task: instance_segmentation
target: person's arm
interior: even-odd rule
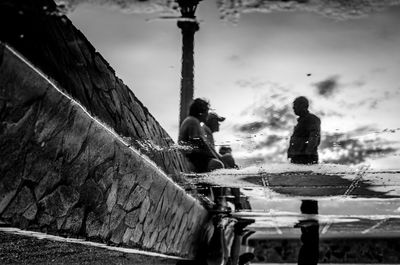
[[[309,136],[307,142],[305,153],[309,155],[314,154],[315,148],[317,148],[319,144],[320,140],[320,121],[319,119],[315,119],[310,125],[310,129]]]
[[[189,143],[193,148],[193,152],[198,153],[205,155],[209,157],[220,158],[218,153],[208,144],[205,138],[204,133],[201,128],[200,123],[194,123],[189,126],[188,127],[188,133]]]
[[[293,147],[293,137],[290,137],[288,150],[287,151],[287,158],[291,158],[293,154],[293,149],[292,151]]]

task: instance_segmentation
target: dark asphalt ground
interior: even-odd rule
[[[134,254],[129,254],[100,248],[87,246],[74,243],[66,243],[53,241],[45,239],[38,239],[36,238],[0,232],[0,264],[62,264],[88,264],[111,265],[130,264],[159,265],[176,264],[178,260]]]

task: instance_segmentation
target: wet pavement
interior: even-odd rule
[[[248,168],[240,170],[222,170],[204,175],[187,175],[202,193],[210,187],[225,187],[225,196],[234,217],[255,219],[255,223],[247,228],[256,232],[248,239],[300,238],[301,232],[299,228],[299,223],[310,221],[317,222],[319,226],[319,233],[321,238],[389,238],[400,237],[400,172],[396,170],[376,171],[365,166],[357,167],[351,167],[336,165],[313,165],[309,166],[299,165],[276,164],[268,166]],[[308,201],[315,201],[316,212],[308,213],[301,210],[301,205]],[[231,191],[239,187],[241,204],[234,203],[234,197]]]

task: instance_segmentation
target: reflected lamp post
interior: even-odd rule
[[[195,17],[195,13],[198,5],[201,0],[177,0],[180,9],[181,15],[181,19],[177,22],[177,26],[181,29],[182,37],[182,59],[181,78],[180,99],[180,103],[179,126],[184,119],[188,116],[190,103],[192,102],[194,93],[194,38],[195,32],[199,30],[199,24]]]

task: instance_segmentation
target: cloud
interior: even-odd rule
[[[323,133],[319,149],[320,161],[326,163],[330,163],[346,165],[354,165],[362,163],[372,158],[382,157],[396,153],[398,150],[398,142],[390,142],[379,137],[379,133],[374,127],[368,126],[363,126],[347,132],[333,133]],[[287,161],[286,155],[288,144],[288,137],[282,134],[272,132],[268,134],[260,134],[257,141],[251,141],[242,143],[247,147],[247,153],[243,153],[237,157],[237,162],[243,166],[257,164]]]
[[[388,70],[387,68],[381,67],[375,67],[377,68],[373,68],[371,71],[371,73],[376,74],[386,73]]]
[[[273,134],[266,136],[264,140],[257,144],[256,148],[260,148],[269,147],[267,148],[275,147],[278,143],[282,142],[282,140],[286,141],[286,137],[282,137],[281,135]]]
[[[317,89],[317,93],[321,96],[328,98],[335,94],[336,93],[340,86],[338,82],[339,77],[337,76],[333,76],[324,80],[313,84]]]
[[[349,103],[348,101],[342,100],[340,101],[340,105],[345,108],[350,109],[358,108],[363,107],[370,109],[376,109],[380,107],[382,105],[384,106],[387,102],[399,97],[400,93],[399,89],[395,89],[392,91],[386,91],[382,92],[378,95],[371,95],[367,98]]]
[[[372,13],[381,11],[387,7],[400,5],[400,0],[294,0],[290,1],[284,0],[255,0],[251,1],[233,0],[216,0],[217,6],[219,10],[221,19],[228,20],[235,22],[239,20],[241,13],[250,12],[261,12],[266,13],[288,11],[306,11],[320,14],[324,16],[339,20],[359,18]],[[126,13],[174,13],[179,16],[178,6],[175,0],[54,0],[57,4],[64,7],[66,12],[74,10],[78,5],[88,3],[98,5],[111,7]]]
[[[259,12],[268,13],[276,11],[282,12],[295,11],[306,11],[320,14],[324,16],[338,20],[353,19],[363,17],[372,13],[381,11],[388,7],[393,6],[400,5],[400,0],[294,0],[290,1],[284,0],[255,0],[251,1],[231,0],[218,0],[217,4],[221,14],[221,18],[237,22],[240,17],[241,13],[250,12]]]
[[[292,110],[292,99],[296,93],[277,84],[271,84],[266,82],[266,87],[262,90],[264,94],[260,94],[255,102],[244,110],[241,115],[246,118],[246,122],[237,122],[232,126],[233,132],[240,140],[240,147],[234,149],[236,162],[242,166],[279,162],[283,162],[287,161],[287,151],[289,138],[297,119]],[[349,165],[358,164],[367,161],[368,159],[390,155],[398,150],[398,143],[393,144],[380,137],[377,128],[373,126],[361,126],[356,129],[337,133],[323,131],[319,153],[321,162]],[[315,84],[320,94],[328,98],[336,93],[339,88],[356,85],[363,86],[363,82],[359,81],[347,84],[339,84],[337,76],[333,76]],[[314,109],[314,112],[320,117],[342,117],[343,115],[335,110],[323,109]],[[241,80],[240,84],[247,86],[258,83],[251,81]],[[389,93],[381,96],[387,98],[393,95]]]
[[[72,11],[78,6],[82,4],[87,4],[87,3],[95,5],[104,6],[110,7],[121,11],[125,13],[141,13],[145,14],[152,13],[173,13],[179,15],[177,2],[173,0],[55,0],[56,4],[64,8],[66,12]]]
[[[374,139],[363,139],[362,134],[367,134],[366,127],[362,128],[359,128],[351,132],[329,134],[325,135],[320,146],[321,154],[325,154],[324,162],[331,163],[353,165],[365,162],[367,159],[372,158],[380,157],[395,153],[399,149],[392,147],[393,143],[389,142],[378,137]],[[358,138],[357,134],[362,135]]]
[[[265,128],[268,126],[268,123],[263,121],[254,121],[256,122],[245,123],[247,124],[240,125],[236,127],[239,132],[244,133],[256,133]]]
[[[257,80],[252,80],[240,79],[242,80],[237,80],[235,83],[238,87],[243,88],[260,89],[261,89],[265,88],[268,84],[268,82]]]

